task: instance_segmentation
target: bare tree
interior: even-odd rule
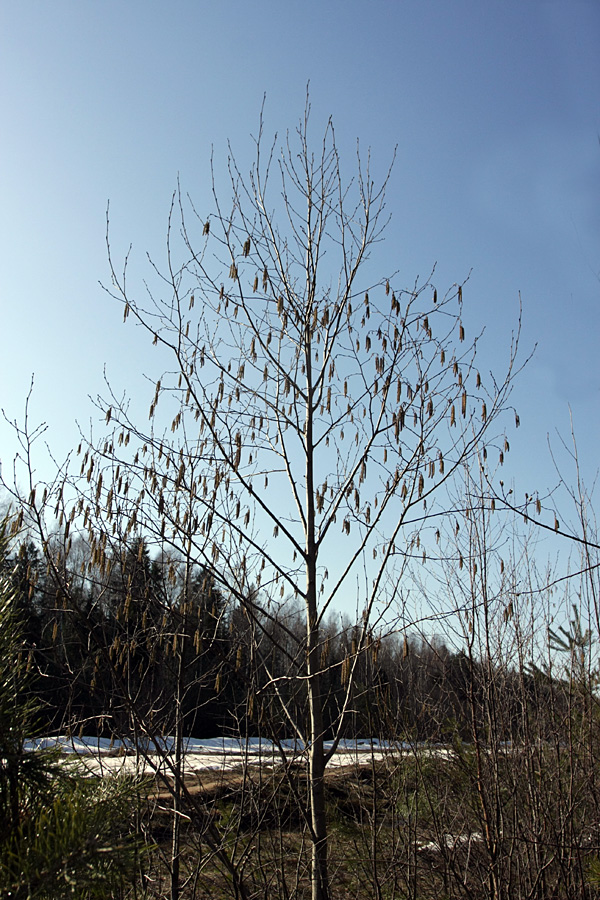
[[[178,188],[169,215],[164,266],[151,262],[152,281],[144,292],[132,290],[108,243],[112,282],[108,292],[123,304],[124,318],[136,321],[171,360],[156,380],[146,426],[113,390],[97,402],[112,430],[105,439],[84,441],[77,504],[62,517],[67,539],[76,513],[99,566],[113,537],[141,534],[211,572],[220,590],[242,606],[255,631],[282,635],[286,625],[267,628],[283,598],[297,598],[304,608],[304,634],[284,633],[291,672],[270,672],[267,654],[260,662],[268,677],[248,703],[258,717],[264,698],[278,702],[291,734],[305,746],[310,800],[304,813],[312,850],[312,893],[314,900],[330,897],[324,774],[351,710],[357,665],[395,601],[401,600],[406,562],[427,559],[425,528],[434,536],[440,516],[448,511],[447,482],[499,434],[490,428],[507,406],[515,369],[518,334],[509,350],[506,371],[500,381],[481,377],[476,366],[477,339],[466,342],[462,316],[463,284],[441,295],[429,280],[401,290],[394,273],[377,274],[372,256],[386,226],[385,197],[390,171],[376,187],[368,159],[357,158],[354,180],[344,181],[331,120],[315,152],[309,142],[309,104],[295,134],[265,147],[261,117],[254,166],[245,177],[229,155],[230,196],[224,201],[213,169],[214,212],[201,216]],[[326,617],[338,602],[355,606],[361,619],[341,668],[344,697],[325,747],[323,677],[328,665]],[[299,719],[288,699],[290,679],[305,692],[308,717]],[[60,487],[58,509],[69,494]]]
[[[588,896],[597,860],[597,770],[597,671],[592,636],[597,574],[593,559],[595,528],[587,494],[573,491],[586,542],[580,542],[581,560],[566,577],[557,568],[557,561],[547,564],[536,541],[540,532],[533,516],[507,510],[490,485],[494,482],[483,463],[477,473],[473,466],[464,479],[463,512],[450,517],[441,539],[445,583],[439,593],[447,607],[452,607],[464,664],[466,705],[454,725],[456,733],[444,775],[446,784],[457,783],[462,798],[458,816],[438,801],[435,853],[455,896],[521,897]]]

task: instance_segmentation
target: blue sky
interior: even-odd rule
[[[595,475],[599,440],[600,230],[600,6],[595,1],[397,0],[296,2],[165,2],[62,0],[22,3],[4,4],[0,16],[1,213],[0,222],[0,307],[2,311],[0,405],[11,419],[20,416],[32,374],[36,373],[31,418],[48,423],[47,439],[58,460],[77,442],[76,419],[85,427],[95,412],[87,397],[102,391],[104,366],[116,388],[140,394],[144,371],[153,372],[150,349],[98,284],[109,279],[104,240],[106,206],[110,200],[112,245],[118,258],[133,244],[133,271],[142,277],[145,251],[161,254],[170,199],[178,178],[200,208],[209,206],[209,154],[223,161],[230,138],[241,168],[249,167],[261,101],[266,92],[266,130],[283,133],[298,122],[309,82],[316,138],[333,115],[344,171],[352,175],[357,137],[363,148],[371,147],[376,175],[383,175],[396,145],[398,149],[386,207],[393,216],[379,258],[407,287],[437,264],[435,281],[440,291],[472,274],[464,295],[470,333],[486,328],[479,366],[501,371],[523,298],[523,350],[538,349],[514,391],[523,427],[512,438],[511,471],[519,490],[544,490],[556,480],[545,444],[547,433],[568,435],[570,405],[588,480]],[[5,473],[15,449],[10,430],[0,423],[0,453]]]

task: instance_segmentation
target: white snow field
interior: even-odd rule
[[[168,773],[173,764],[175,739],[171,736],[137,742],[137,750],[131,742],[106,739],[108,738],[55,736],[40,738],[26,742],[27,749],[57,747],[64,753],[77,755],[83,765],[92,776],[121,772],[142,775],[148,775],[160,772]],[[189,774],[212,770],[227,771],[247,765],[280,765],[281,752],[278,746],[269,740],[258,738],[239,739],[233,738],[193,739],[185,738],[183,743],[184,755],[184,771]],[[371,739],[340,741],[329,766],[361,765],[389,754],[410,750],[409,746]],[[280,742],[288,760],[301,762],[305,749],[297,742],[288,740]],[[325,742],[326,750],[331,748],[332,742]]]

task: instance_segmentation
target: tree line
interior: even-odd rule
[[[209,572],[197,566],[190,573],[185,605],[182,601],[182,561],[151,556],[144,538],[136,538],[101,567],[94,566],[89,549],[80,541],[62,562],[64,579],[71,585],[69,600],[61,596],[34,541],[25,538],[6,554],[2,564],[17,597],[17,611],[33,677],[29,684],[42,702],[37,726],[46,734],[66,734],[133,739],[137,735],[151,738],[175,733],[178,714],[186,737],[199,738],[269,735],[284,739],[291,737],[290,722],[282,715],[281,694],[296,723],[307,720],[306,700],[298,686],[304,648],[302,609],[293,601],[249,619],[244,607],[226,595]],[[332,740],[346,690],[350,661],[356,666],[350,710],[342,737],[443,742],[470,735],[469,697],[479,693],[481,659],[470,659],[463,649],[450,649],[442,638],[407,632],[372,634],[367,647],[357,654],[360,625],[334,612],[323,628],[321,658],[324,675],[324,737]],[[179,668],[186,674],[180,709],[173,705]],[[506,704],[518,681],[508,672],[503,690]],[[515,739],[515,732],[508,721],[504,740]],[[274,696],[272,684],[276,678],[280,697]]]

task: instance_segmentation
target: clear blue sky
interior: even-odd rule
[[[294,127],[303,109],[306,84],[310,80],[315,135],[332,114],[346,172],[352,174],[356,138],[372,149],[376,171],[383,173],[397,144],[398,154],[387,204],[393,216],[384,250],[387,270],[400,270],[398,281],[407,286],[437,263],[436,284],[441,291],[474,270],[464,295],[469,329],[487,328],[481,359],[481,370],[501,369],[522,296],[525,349],[539,348],[514,392],[523,427],[512,438],[512,471],[520,489],[545,489],[554,479],[546,448],[546,433],[568,433],[570,403],[586,469],[591,478],[598,465],[600,376],[600,4],[595,0],[403,0],[274,2],[107,0],[23,0],[4,4],[0,16],[1,203],[0,238],[0,306],[1,310],[0,403],[9,417],[20,416],[32,373],[36,380],[31,416],[49,423],[48,441],[59,459],[77,442],[76,418],[85,426],[95,414],[87,396],[101,391],[104,365],[114,385],[137,393],[143,370],[153,371],[148,348],[98,285],[109,279],[104,242],[106,204],[110,199],[113,243],[117,257],[132,243],[141,271],[145,250],[160,253],[171,193],[178,177],[202,209],[208,202],[210,148],[220,160],[229,137],[243,169],[251,163],[252,142],[263,94],[267,94],[266,123],[269,132]],[[0,424],[0,456],[6,471],[14,448],[9,430]]]

